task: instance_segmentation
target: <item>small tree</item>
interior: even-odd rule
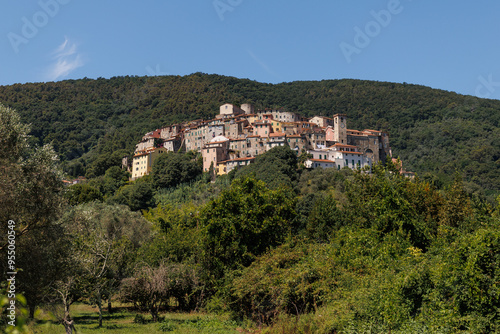
[[[137,268],[133,277],[124,279],[121,286],[120,299],[124,302],[133,303],[136,308],[140,310],[151,314],[153,321],[157,321],[159,312],[162,308],[167,306],[171,297],[176,298],[180,309],[185,310],[193,309],[197,303],[196,293],[198,292],[199,280],[195,270],[188,265],[182,264],[170,264],[162,263],[158,267],[154,267],[147,265],[143,265]]]
[[[73,253],[75,265],[81,268],[83,275],[83,283],[87,296],[99,307],[99,326],[102,326],[102,300],[104,296],[111,294],[110,287],[112,282],[121,280],[125,275],[128,262],[132,262],[135,251],[140,247],[143,241],[149,239],[150,225],[139,213],[131,212],[126,206],[108,205],[101,203],[89,203],[72,208],[62,219],[64,225],[73,237]]]
[[[51,146],[35,147],[30,146],[29,126],[22,124],[19,115],[12,109],[0,105],[0,223],[0,257],[5,260],[8,244],[7,235],[8,221],[14,222],[14,226],[16,246],[16,267],[24,270],[18,272],[18,283],[17,290],[23,291],[28,302],[31,318],[37,305],[41,303],[55,276],[60,273],[59,265],[62,243],[60,239],[62,234],[58,230],[54,223],[60,216],[64,202],[62,196],[64,189],[60,171],[57,165],[57,157]],[[13,271],[12,267],[7,269],[7,261],[0,261],[0,271],[4,272]]]

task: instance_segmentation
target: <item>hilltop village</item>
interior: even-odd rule
[[[209,171],[212,167],[217,175],[225,174],[236,168],[252,163],[257,155],[261,154],[277,146],[287,145],[298,154],[309,153],[309,159],[304,163],[306,168],[344,168],[359,169],[376,163],[392,156],[388,134],[381,131],[367,129],[360,131],[347,128],[348,120],[346,114],[336,114],[331,117],[317,116],[310,118],[305,118],[296,113],[282,110],[268,109],[255,111],[251,104],[244,104],[239,107],[231,104],[220,105],[220,113],[213,120],[198,120],[171,125],[145,134],[142,139],[136,146],[132,163],[132,181],[151,172],[153,163],[159,155],[171,151],[175,152],[195,150],[202,153],[203,161],[203,171]]]

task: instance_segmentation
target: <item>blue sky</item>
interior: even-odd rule
[[[196,72],[213,73],[273,83],[294,81],[348,78],[411,83],[482,97],[500,99],[500,1],[358,0],[318,0],[310,2],[295,0],[149,0],[142,2],[126,0],[117,1],[103,0],[51,0],[29,1],[4,1],[0,15],[0,85],[18,83],[56,81],[67,79],[109,77],[127,75],[184,75]]]

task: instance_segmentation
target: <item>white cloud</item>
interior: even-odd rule
[[[47,74],[47,78],[50,82],[67,76],[76,69],[85,65],[81,55],[77,51],[77,45],[71,41],[66,37],[64,42],[53,51],[52,54],[56,62],[50,66]]]

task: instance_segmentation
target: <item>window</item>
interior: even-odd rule
[[[354,167],[355,163],[354,159],[352,159],[352,160],[352,164]]]

